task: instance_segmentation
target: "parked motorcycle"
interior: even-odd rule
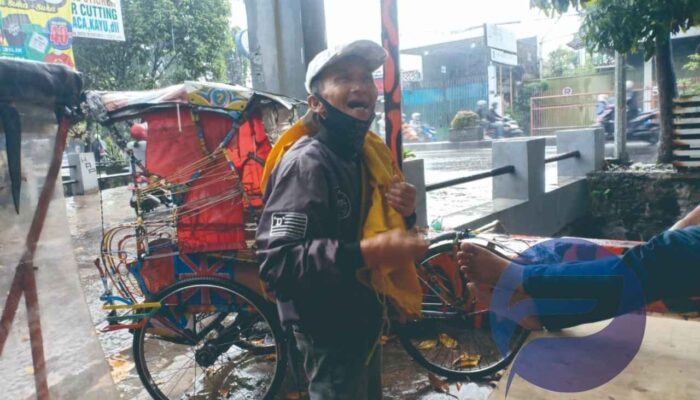
[[[628,141],[646,141],[651,144],[655,144],[659,141],[660,133],[660,128],[658,120],[658,110],[653,110],[648,112],[642,112],[628,113],[628,120],[627,124],[626,137]],[[605,103],[598,105],[597,126],[602,126],[605,132],[606,140],[614,140],[615,108],[614,98],[612,98]]]

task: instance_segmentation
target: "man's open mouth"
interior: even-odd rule
[[[360,109],[367,110],[369,107],[369,103],[364,101],[358,100],[353,100],[348,102],[348,107],[352,109]]]

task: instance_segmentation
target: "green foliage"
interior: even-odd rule
[[[700,53],[698,54],[693,54],[688,57],[689,61],[688,63],[683,66],[683,69],[694,72],[695,71],[700,71]]]
[[[519,125],[526,133],[530,133],[530,128],[531,120],[530,116],[531,110],[531,98],[534,97],[543,95],[549,88],[549,83],[544,80],[539,80],[525,83],[520,90],[518,96],[516,96],[512,113],[513,118],[517,121]]]
[[[479,116],[475,112],[469,111],[458,111],[451,123],[451,128],[455,130],[461,130],[465,129],[472,128],[479,126],[480,122]]]
[[[125,163],[124,155],[122,151],[114,141],[111,136],[104,137],[105,149],[105,160],[102,162],[107,162],[117,164]]]
[[[547,78],[550,77],[558,77],[570,75],[576,70],[579,65],[579,58],[577,52],[561,47],[549,54],[547,59],[543,65],[543,77]]]
[[[226,76],[226,52],[234,46],[229,27],[230,3],[226,0],[122,0],[126,42],[120,42],[81,38],[76,39],[73,47],[78,69],[86,73],[89,88],[107,90],[148,89],[186,80],[206,79],[211,80],[223,80]]]
[[[85,140],[89,134],[87,131],[87,121],[81,121],[73,124],[70,128],[68,132],[68,136],[73,139]]]
[[[681,79],[678,83],[680,95],[685,96],[696,96],[700,95],[700,81],[693,81],[689,79]],[[700,71],[700,54],[693,54],[688,57],[689,62],[683,66],[683,69],[693,72]]]
[[[531,0],[531,6],[540,8],[550,15],[565,13],[571,9],[582,10],[584,18],[581,29],[581,34],[588,49],[593,52],[602,52],[617,51],[622,53],[642,51],[649,60],[655,53],[657,40],[667,41],[670,35],[689,29],[700,22],[700,1],[696,0]]]
[[[700,96],[700,83],[693,82],[689,79],[680,79],[678,82],[678,87],[680,96]]]
[[[572,9],[578,10],[584,5],[590,2],[589,0],[530,0],[530,4],[531,8],[538,8],[544,11],[548,16],[552,16],[556,14],[563,14]]]
[[[591,62],[590,63],[593,68],[592,68],[595,72],[595,66],[604,66],[613,65],[615,61],[614,54],[598,53],[592,53],[590,58]]]
[[[678,89],[681,96],[700,96],[700,81],[694,81],[690,79],[678,79]],[[700,54],[691,54],[688,58],[688,63],[683,66],[683,69],[693,72],[700,71]]]
[[[590,192],[591,209],[599,213],[610,200],[611,188],[604,189],[606,190],[595,189]]]
[[[416,155],[414,151],[410,149],[404,149],[403,152],[403,158],[404,160],[415,159],[416,157]]]

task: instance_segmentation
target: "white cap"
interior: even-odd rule
[[[306,74],[305,85],[307,92],[311,95],[311,81],[315,78],[326,68],[344,58],[350,56],[356,56],[365,60],[372,72],[379,68],[385,62],[387,55],[385,49],[378,44],[369,40],[359,40],[347,44],[339,45],[335,47],[324,50],[315,56],[309,64]]]

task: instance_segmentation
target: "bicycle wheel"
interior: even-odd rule
[[[161,301],[160,309],[146,320],[144,327],[134,331],[133,346],[135,365],[140,378],[150,395],[155,399],[270,399],[274,397],[284,378],[287,357],[286,344],[274,307],[249,289],[236,283],[214,278],[204,277],[180,281],[164,289],[154,301]]]
[[[463,289],[466,285],[465,278],[459,270],[454,255],[454,243],[450,241],[434,244],[429,250],[426,256],[417,267],[423,293],[422,319],[410,320],[398,326],[398,332],[402,345],[410,356],[429,371],[448,378],[459,379],[484,377],[503,369],[513,358],[528,336],[529,332],[516,325],[509,339],[507,351],[502,354],[492,336],[491,328],[493,315],[482,304],[473,303],[464,297]]]

